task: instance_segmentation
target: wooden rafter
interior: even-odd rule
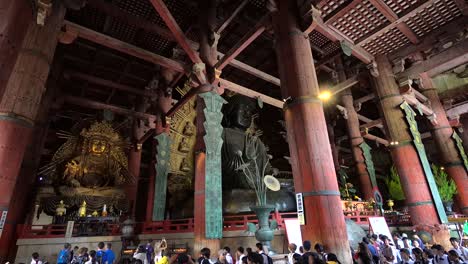
[[[355,99],[353,103],[356,105],[362,104],[363,103],[374,99],[375,98],[375,94],[371,93],[372,94],[369,94],[360,98],[356,99]]]
[[[452,69],[458,66],[463,64],[468,63],[468,39],[464,39],[455,45],[434,56],[427,60],[425,60],[396,75],[397,79],[418,79],[420,74],[425,72],[431,77],[444,72]]]
[[[121,44],[120,43],[109,37],[102,35],[106,38],[89,38],[90,41],[99,41],[100,44],[112,49],[115,49],[127,54],[134,56],[135,53],[140,54],[145,54],[147,55],[138,57],[144,60],[155,63],[153,56],[162,57],[155,54],[137,47],[130,45],[126,46],[127,48],[123,49],[117,44]],[[276,107],[282,108],[284,106],[282,101],[265,95],[244,87],[240,85],[234,83],[220,78],[220,84],[227,89],[231,90],[249,97],[256,98],[261,98],[265,103],[270,104]],[[81,36],[82,32],[86,32],[88,36],[90,32],[98,33],[91,30],[81,27],[75,29],[79,32],[79,36]],[[170,62],[179,63],[170,59],[161,57]],[[180,64],[180,68],[184,68],[182,64]],[[67,25],[71,24],[67,21]],[[134,51],[137,50],[138,52]]]
[[[140,48],[127,43],[108,36],[65,20],[65,26],[66,30],[70,29],[78,33],[78,37],[85,39],[104,46],[133,56],[150,62],[173,70],[179,72],[186,72],[185,65],[180,62],[161,56]]]
[[[259,36],[264,32],[266,28],[266,24],[269,20],[270,17],[269,14],[262,18],[259,22],[230,49],[216,64],[215,66],[218,70],[222,70],[226,66],[238,55],[247,47]]]
[[[194,63],[200,63],[202,62],[198,54],[191,46],[189,41],[171,13],[165,4],[163,0],[149,0],[161,18],[172,33],[177,42],[186,53],[190,59]]]
[[[375,32],[370,35],[365,37],[361,40],[356,43],[356,45],[361,46],[362,46],[373,40],[384,33],[398,26],[399,24],[404,22],[418,13],[422,11],[428,7],[434,4],[434,3],[439,0],[430,0],[426,2],[417,7],[410,12],[399,18],[388,25]]]
[[[332,26],[325,24],[321,16],[320,12],[311,5],[311,10],[306,14],[312,17],[312,21],[310,25],[304,32],[304,34],[309,35],[312,31],[316,30],[317,31],[332,41],[338,41],[349,47],[352,51],[352,55],[354,56],[366,64],[370,63],[375,59],[372,55],[362,48],[357,45],[348,37],[343,33],[337,29]]]
[[[150,114],[139,112],[113,105],[111,105],[96,101],[74,96],[65,95],[63,98],[65,102],[76,105],[90,108],[100,110],[108,110],[115,113],[127,116],[130,116],[145,120],[156,120],[156,116]]]
[[[370,3],[392,23],[398,20],[398,16],[397,15],[386,3],[381,0],[369,0]],[[414,44],[418,44],[419,40],[417,36],[408,26],[405,22],[401,22],[396,25],[397,28]]]
[[[404,58],[414,53],[428,50],[433,47],[440,44],[440,39],[447,39],[456,38],[459,32],[468,25],[468,17],[463,16],[439,28],[434,30],[429,34],[423,38],[421,40],[420,44],[416,45],[409,44],[403,48],[402,48],[397,51],[393,52],[388,55],[389,59],[393,61],[394,60]]]
[[[83,73],[72,71],[67,71],[63,73],[66,78],[74,78],[83,80],[88,82],[94,84],[106,87],[113,89],[127,92],[143,96],[149,96],[147,97],[154,96],[154,94],[153,93],[142,89],[139,89],[122,84],[107,80],[98,77]]]
[[[330,93],[332,94],[336,94],[353,86],[358,83],[359,83],[357,76],[356,76],[349,78],[346,80],[337,84],[330,88]]]
[[[360,129],[362,130],[369,129],[375,127],[383,127],[383,125],[381,124],[383,124],[381,119],[377,119],[375,120],[374,120],[370,122],[366,123],[362,125],[360,125]]]
[[[264,103],[277,107],[281,109],[283,108],[284,102],[282,101],[268,96],[257,92],[237,84],[224,79],[220,78],[220,84],[226,88],[227,89],[246,96],[248,97],[255,98],[260,98]]]
[[[246,5],[249,1],[250,0],[243,0],[239,5],[232,13],[229,18],[224,21],[216,31],[217,34],[221,34],[224,29],[227,28],[227,27],[237,15]]]

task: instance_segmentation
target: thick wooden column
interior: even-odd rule
[[[374,197],[373,192],[373,186],[367,167],[361,146],[364,142],[364,139],[361,134],[359,121],[357,113],[354,107],[354,102],[351,89],[347,89],[340,93],[343,106],[346,110],[346,118],[347,130],[351,149],[355,165],[356,174],[359,176],[360,188],[364,199],[367,200]],[[336,59],[336,65],[338,68],[338,78],[340,82],[346,81],[346,77],[341,58]]]
[[[431,78],[425,74],[421,74],[422,88],[421,92],[429,99],[432,109],[436,115],[436,124],[432,126],[430,130],[440,154],[439,155],[447,173],[455,182],[457,187],[460,206],[463,214],[468,215],[468,178],[466,169],[458,151],[453,138],[452,138],[454,131],[449,123],[446,113],[439,98],[437,89],[433,85]]]
[[[32,15],[33,13],[29,1],[15,0],[0,0],[0,77],[0,101],[3,96],[9,79],[21,48],[23,40],[26,34],[29,25],[32,21]]]
[[[460,117],[460,122],[462,125],[463,132],[461,133],[460,137],[461,137],[463,141],[463,145],[466,153],[467,151],[468,153],[468,114],[465,114]]]
[[[378,77],[373,78],[375,91],[377,95],[382,112],[385,128],[390,141],[398,142],[398,145],[391,146],[391,156],[399,174],[402,186],[406,199],[406,204],[409,208],[412,223],[416,225],[432,225],[440,223],[428,185],[420,159],[414,145],[404,114],[400,108],[403,100],[393,74],[391,65],[388,59],[385,55],[377,55],[376,60],[378,73]]]
[[[26,148],[30,141],[39,107],[54,54],[59,31],[65,12],[65,8],[58,8],[48,20],[45,26],[38,26],[34,22],[30,23],[19,54],[0,103],[0,157],[0,194],[0,211],[9,211],[13,194]],[[9,245],[14,243],[12,235],[1,236],[0,243],[0,262],[3,262],[3,258],[8,256]],[[13,234],[15,223],[7,222],[3,230],[4,234]]]
[[[278,0],[278,11],[273,14],[276,43],[276,47],[283,98],[288,98],[284,110],[294,181],[295,191],[304,195],[305,225],[301,226],[303,238],[324,245],[329,252],[336,253],[339,259],[344,263],[351,263],[351,255],[338,187],[322,104],[318,98],[319,90],[309,39],[299,28],[296,1]]]
[[[137,205],[136,203],[137,199],[137,193],[139,181],[141,164],[142,144],[137,142],[144,135],[145,131],[144,132],[145,126],[141,120],[135,118],[133,122],[132,131],[132,139],[133,143],[128,156],[128,170],[131,175],[135,180],[131,183],[127,184],[125,188],[126,194],[131,207],[130,216],[135,217]],[[138,100],[135,110],[139,112],[146,112],[145,102],[142,100]]]
[[[156,140],[152,138],[151,140],[152,148],[151,154],[152,158],[150,163],[148,177],[148,186],[147,197],[146,208],[145,221],[147,222],[151,222],[152,220],[154,206],[155,186],[155,182],[156,172],[155,168],[156,162],[155,156],[156,156],[157,141]],[[163,128],[159,121],[156,125],[156,133],[161,133],[163,130]]]

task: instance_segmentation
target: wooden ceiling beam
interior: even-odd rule
[[[226,66],[246,48],[266,30],[266,25],[269,20],[270,15],[268,14],[258,21],[256,25],[248,31],[248,33],[243,36],[224,56],[217,62],[215,66],[218,70],[222,70]]]
[[[186,53],[190,59],[194,63],[203,63],[199,56],[197,52],[194,50],[190,44],[190,40],[188,40],[185,34],[179,26],[175,19],[165,4],[163,0],[149,0],[161,18],[172,33],[174,37],[177,42]]]
[[[172,41],[176,41],[176,40],[170,31],[146,20],[133,16],[126,12],[101,0],[92,0],[89,4],[98,9],[110,15],[120,19],[125,22],[131,25],[136,26],[148,32],[157,34],[168,40]],[[244,63],[240,61],[234,59],[228,64],[238,69],[246,72],[256,77],[279,86],[280,84],[279,79]],[[189,43],[192,47],[192,49],[198,49],[199,45],[197,42],[192,41],[188,39]],[[218,52],[218,56],[224,57],[224,53]]]
[[[432,77],[466,63],[468,63],[468,39],[463,39],[463,40],[451,47],[443,51],[438,54],[433,56],[426,60],[422,61],[407,69],[400,73],[397,73],[396,76],[398,80],[407,79],[419,79],[421,73],[427,73],[431,77]]]
[[[371,93],[371,94],[364,96],[354,100],[354,105],[358,105],[363,103],[374,99],[375,98],[375,94]]]
[[[341,42],[346,45],[351,49],[353,57],[354,56],[366,64],[370,64],[374,59],[372,55],[362,48],[357,45],[348,37],[343,33],[337,29],[332,26],[328,25],[324,23],[322,18],[320,12],[311,5],[311,10],[306,15],[313,17],[309,27],[304,31],[304,34],[309,35],[312,31],[316,30],[317,31],[332,41],[337,41]]]
[[[232,13],[229,18],[224,21],[216,31],[217,34],[221,34],[227,27],[238,14],[246,5],[249,1],[250,0],[243,0],[239,5]]]
[[[452,37],[456,37],[458,33],[462,31],[468,24],[468,17],[464,16],[434,30],[429,34],[423,38],[421,40],[420,44],[416,45],[410,44],[391,53],[388,56],[391,61],[401,58],[406,58],[406,57],[418,52],[422,52],[430,49],[435,46],[439,45],[442,39],[451,39]]]
[[[333,95],[338,93],[349,88],[350,88],[358,83],[359,83],[358,77],[356,76],[349,78],[346,80],[337,84],[329,89],[330,93],[333,94]]]
[[[64,24],[66,31],[71,30],[78,33],[78,37],[88,40],[101,45],[121,52],[144,60],[173,70],[179,72],[186,73],[186,66],[180,62],[161,56],[140,48],[135,46],[100,33],[65,20]]]
[[[271,97],[257,92],[251,89],[242,86],[224,79],[220,78],[220,84],[226,88],[227,89],[251,98],[255,98],[255,99],[259,98],[265,103],[274,106],[278,108],[283,109],[284,102],[280,100]]]
[[[362,46],[373,40],[379,36],[398,26],[398,24],[402,23],[406,21],[410,18],[414,16],[428,7],[434,4],[434,3],[439,0],[428,0],[405,15],[399,18],[392,22],[388,25],[373,33],[368,36],[363,37],[362,40],[359,41],[355,44],[358,46]]]
[[[135,88],[130,86],[118,83],[104,79],[94,76],[87,74],[74,71],[65,71],[64,74],[65,78],[74,78],[86,81],[94,84],[111,88],[116,90],[123,91],[135,94],[149,97],[154,96],[154,93],[146,90],[140,89]]]
[[[362,133],[362,136],[367,139],[377,142],[386,146],[388,146],[389,145],[389,141],[385,139],[379,137],[371,134]]]
[[[83,107],[100,110],[108,110],[117,114],[134,117],[139,119],[146,120],[156,120],[156,116],[147,113],[139,112],[132,110],[113,105],[107,104],[100,102],[74,96],[66,95],[62,97],[65,102]]]
[[[383,127],[383,124],[382,119],[377,119],[375,120],[374,120],[370,122],[360,125],[360,129],[362,130],[369,129],[375,127]]]
[[[280,86],[280,79],[276,77],[259,70],[255,68],[240,61],[234,59],[230,62],[230,66],[231,66],[238,69],[248,73],[256,77],[273,84]],[[218,53],[219,56],[223,56],[225,55],[219,52]]]
[[[392,23],[398,20],[398,16],[386,3],[381,0],[369,0],[370,3]],[[419,44],[419,40],[417,36],[409,27],[404,21],[400,23],[395,26],[414,44]]]

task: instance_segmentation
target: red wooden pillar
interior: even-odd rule
[[[65,8],[58,8],[42,27],[35,24],[35,22],[30,23],[19,54],[0,103],[0,149],[0,194],[0,211],[7,211],[11,209],[14,212],[22,209],[14,208],[21,203],[12,204],[11,201],[26,148],[30,141],[34,124],[46,83],[55,50],[58,35],[65,12]],[[16,219],[22,215],[18,213],[12,213],[7,219],[0,240],[0,263],[9,255],[9,247],[15,243],[14,239],[15,225],[22,219]],[[26,193],[18,192],[15,194],[25,198]]]
[[[356,172],[359,176],[360,188],[365,200],[367,200],[374,197],[373,192],[373,188],[369,173],[365,162],[365,158],[362,150],[360,146],[364,141],[364,139],[361,134],[359,121],[357,113],[354,107],[354,103],[351,89],[347,89],[341,93],[341,99],[343,106],[346,110],[347,114],[346,122],[348,131],[348,135],[351,149],[355,165]],[[340,82],[346,81],[346,77],[341,58],[336,59],[336,65],[338,68],[338,78]]]
[[[447,115],[439,98],[437,89],[433,87],[432,79],[424,73],[425,74],[421,74],[422,86],[422,93],[429,99],[432,109],[436,115],[437,123],[430,130],[440,154],[441,159],[448,175],[455,181],[457,187],[460,206],[463,214],[468,215],[468,181],[467,172],[461,159],[452,137],[454,132],[447,118]]]
[[[152,158],[150,163],[149,172],[148,177],[149,175],[148,188],[148,193],[146,207],[146,214],[145,221],[148,222],[152,222],[153,208],[154,204],[155,184],[155,180],[156,174],[155,165],[156,161],[155,158],[156,144],[157,144],[156,140],[152,138]],[[156,127],[156,132],[161,131],[161,127],[158,123]]]
[[[32,10],[28,1],[8,0],[0,0],[0,77],[0,99],[2,98],[20,50],[21,46],[29,25],[32,20]]]
[[[390,150],[392,158],[399,174],[402,186],[406,199],[406,204],[409,208],[412,223],[416,225],[428,225],[441,224],[438,217],[418,154],[413,144],[413,140],[410,134],[409,127],[400,106],[403,102],[403,99],[399,92],[398,86],[394,78],[391,65],[388,59],[385,55],[376,55],[376,60],[378,73],[378,77],[373,78],[374,86],[382,112],[386,131],[390,141],[397,141],[398,145],[391,146]]]
[[[463,141],[463,145],[466,153],[467,151],[468,153],[468,114],[465,114],[460,117],[460,122],[462,125],[463,132],[461,133],[460,137],[461,137]]]
[[[318,243],[324,244],[328,251],[336,253],[339,259],[345,263],[351,263],[351,255],[338,187],[322,104],[318,98],[319,90],[309,39],[299,28],[296,1],[278,0],[278,11],[273,14],[276,42],[276,46],[283,98],[288,98],[284,110],[295,187],[296,193],[302,193],[304,197],[305,218],[306,224],[302,226],[302,238]]]
[[[133,123],[132,134],[134,144],[132,144],[132,147],[129,152],[128,159],[128,170],[134,179],[134,182],[126,185],[125,191],[131,207],[131,211],[130,214],[132,217],[136,217],[137,203],[137,194],[139,182],[141,164],[142,148],[142,144],[137,141],[144,136],[144,132],[145,126],[141,120],[135,119]],[[136,111],[141,112],[146,112],[146,109],[144,100],[137,100]]]

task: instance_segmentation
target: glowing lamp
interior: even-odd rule
[[[326,101],[330,99],[332,95],[330,91],[324,91],[322,92],[318,95],[318,98],[323,101]]]

